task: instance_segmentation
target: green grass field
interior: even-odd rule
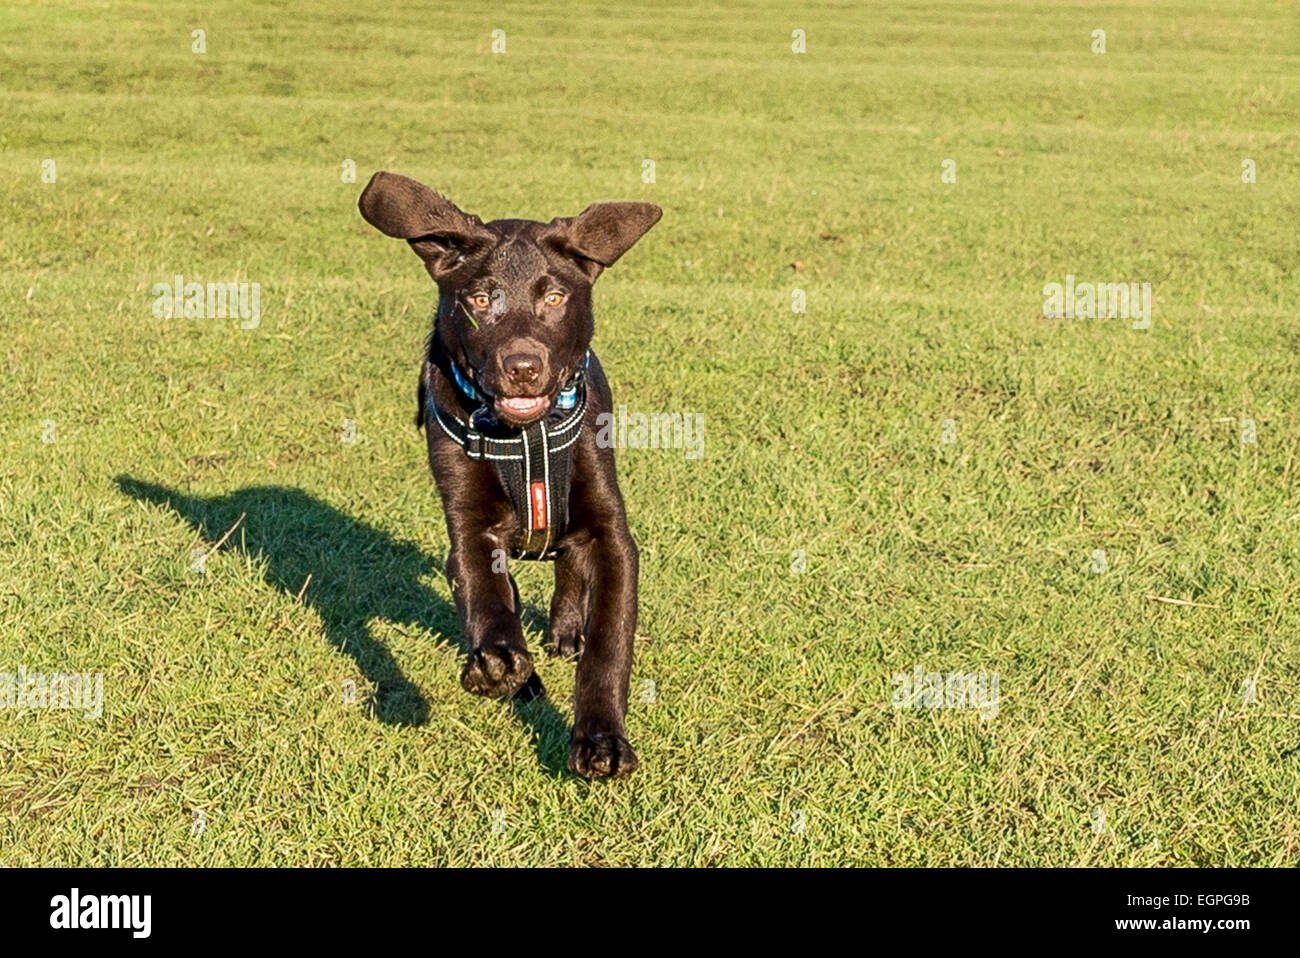
[[[1300,858],[1300,410],[1300,243],[1300,31],[1293,2],[1032,3],[980,0],[821,5],[514,4],[494,14],[450,3],[425,11],[327,1],[300,10],[241,3],[8,3],[0,13],[0,289],[5,359],[0,395],[0,672],[103,672],[103,716],[21,707],[0,710],[0,863],[12,865],[1294,865]],[[596,286],[597,352],[629,410],[701,413],[705,452],[621,451],[619,475],[642,556],[641,619],[628,729],[643,765],[628,781],[588,783],[564,772],[574,668],[539,651],[551,568],[516,568],[549,701],[511,707],[460,690],[460,635],[441,570],[447,535],[413,416],[417,368],[435,294],[416,257],[360,220],[356,196],[377,168],[413,175],[484,218],[571,216],[596,199],[648,199],[664,207],[664,220]],[[1151,328],[1119,318],[1044,319],[1044,284],[1081,281],[1152,283]],[[894,675],[914,670],[998,673],[999,710],[893,708]],[[257,281],[262,321],[153,316],[153,284]]]

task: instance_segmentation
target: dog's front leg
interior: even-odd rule
[[[471,693],[506,698],[528,683],[533,694],[541,693],[520,625],[517,589],[506,568],[507,542],[513,513],[487,464],[469,461],[460,447],[444,437],[438,429],[430,428],[428,432],[429,460],[445,511],[450,547],[445,573],[470,650],[461,675],[462,686]]]
[[[517,591],[506,569],[504,544],[493,531],[451,519],[449,523],[451,547],[446,569],[447,577],[470,650],[461,675],[462,686],[471,693],[503,698],[513,695],[533,677],[533,663],[527,649],[520,622]]]
[[[637,613],[638,551],[622,515],[603,529],[593,530],[593,540],[589,545],[594,573],[591,620],[576,672],[575,717],[568,762],[569,769],[586,777],[620,777],[633,771],[639,762],[628,740],[625,724]]]

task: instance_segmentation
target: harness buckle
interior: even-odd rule
[[[465,453],[470,459],[478,461],[484,458],[485,451],[483,434],[470,428],[466,428],[464,449]]]
[[[474,460],[481,460],[485,457],[486,447],[484,431],[494,427],[495,423],[486,404],[477,409],[469,418],[469,422],[465,425],[465,452],[468,457]]]

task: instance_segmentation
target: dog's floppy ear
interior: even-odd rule
[[[494,236],[478,217],[464,212],[439,194],[417,181],[397,174],[381,171],[374,174],[361,195],[358,204],[361,215],[369,223],[387,235],[406,240],[424,261],[431,275],[437,279],[454,270],[464,259],[494,242]]]
[[[612,265],[646,233],[662,217],[662,210],[655,204],[643,202],[601,202],[590,205],[579,216],[554,219],[550,224],[550,243],[560,252],[573,258],[593,282],[604,268]]]

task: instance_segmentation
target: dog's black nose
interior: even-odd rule
[[[532,354],[522,353],[507,355],[503,360],[503,365],[506,376],[513,384],[524,385],[530,384],[536,381],[541,371],[542,361],[540,357]]]

